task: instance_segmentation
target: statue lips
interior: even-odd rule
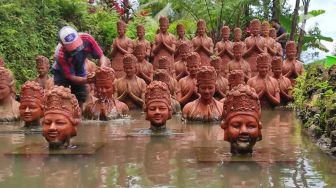
[[[47,134],[49,139],[54,140],[58,137],[59,133],[58,131],[54,130],[49,130]]]
[[[26,112],[28,111],[24,112],[24,121],[27,121],[32,120],[32,113],[30,111]]]

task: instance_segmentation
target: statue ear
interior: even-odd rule
[[[220,124],[220,125],[222,129],[226,129],[227,127],[227,122],[224,120],[222,120]]]

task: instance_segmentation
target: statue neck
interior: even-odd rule
[[[160,125],[161,126],[151,124],[150,129],[151,131],[156,132],[162,132],[166,131],[166,124]]]
[[[31,127],[35,127],[40,126],[40,119],[37,119],[31,122],[25,122],[24,127],[28,127],[26,128]]]
[[[0,102],[0,106],[5,106],[3,107],[10,106],[11,105],[13,100],[14,100],[12,96],[11,97],[12,94],[13,93],[9,94],[6,98],[1,101]]]
[[[204,99],[201,95],[200,100],[200,102],[203,104],[208,105],[212,103],[213,102],[213,98],[208,99]]]

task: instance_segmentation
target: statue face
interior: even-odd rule
[[[238,61],[242,59],[242,55],[243,53],[241,49],[236,49],[232,52],[234,52],[234,56],[237,61],[238,59]]]
[[[120,36],[123,36],[125,33],[125,27],[122,25],[118,25],[117,27],[117,31]]]
[[[262,31],[263,36],[269,36],[269,28],[268,27],[264,27],[263,26]]]
[[[182,38],[185,34],[185,29],[182,27],[178,27],[177,29],[177,33],[180,38]]]
[[[21,119],[26,122],[32,122],[39,119],[42,115],[42,110],[40,106],[35,102],[31,101],[24,101],[22,102],[21,102],[19,107],[20,115]]]
[[[240,41],[242,36],[242,34],[239,30],[239,32],[236,31],[234,34],[234,40],[236,41]]]
[[[180,49],[180,53],[182,60],[184,60],[185,61],[189,52],[189,49],[187,48],[182,48]]]
[[[0,81],[0,101],[4,100],[5,99],[9,96],[11,95],[11,90],[10,86],[7,85],[9,84],[1,83]]]
[[[109,99],[113,98],[114,91],[114,87],[112,82],[104,81],[100,81],[96,83],[96,87],[98,98],[105,99]]]
[[[147,117],[146,119],[150,121],[152,126],[161,126],[165,125],[167,120],[170,119],[170,113],[168,106],[163,102],[157,101],[156,101],[149,103],[149,105],[147,107]]]
[[[213,65],[211,65],[215,68],[217,75],[218,75],[222,73],[222,68],[220,64],[221,63],[217,63]]]
[[[269,32],[269,37],[273,38],[274,40],[276,37],[276,33],[275,29],[271,29]]]
[[[259,64],[261,65],[257,65],[257,69],[259,73],[260,76],[266,76],[268,74],[269,70],[269,65],[265,64]]]
[[[42,121],[43,129],[43,135],[48,142],[50,146],[54,146],[57,147],[61,146],[65,143],[70,140],[71,137],[75,135],[76,131],[75,127],[72,124],[69,119],[65,115],[56,113],[48,113],[44,118],[43,123]]]
[[[254,23],[251,27],[251,31],[254,36],[255,36],[259,35],[260,31],[260,24]]]
[[[272,71],[275,77],[279,77],[282,73],[282,68],[280,67],[272,67]]]
[[[145,58],[146,52],[145,54],[145,49],[144,48],[142,49],[137,49],[134,53],[134,54],[136,57],[138,61],[139,62],[143,61]]]
[[[49,70],[49,66],[45,63],[38,63],[36,67],[37,71],[39,75],[43,75],[43,76],[47,74],[48,74]]]
[[[205,34],[205,30],[206,30],[204,26],[200,26],[197,28],[198,34],[198,35],[203,36]]]
[[[199,69],[199,65],[195,63],[191,63],[193,64],[187,64],[187,71],[188,71],[190,75],[196,75]]]
[[[212,99],[213,96],[215,92],[215,84],[203,83],[202,83],[198,85],[198,91],[203,99],[208,100]]]
[[[289,59],[294,59],[296,56],[296,49],[292,49],[290,48],[291,49],[286,49],[286,57]]]
[[[124,69],[124,73],[125,72],[127,76],[134,76],[136,73],[136,68],[134,64],[135,63],[127,63],[123,65]]]
[[[224,40],[229,40],[230,32],[229,30],[225,29],[223,29],[222,32],[222,36]]]
[[[255,117],[249,115],[239,114],[230,119],[227,123],[227,127],[225,131],[228,131],[228,140],[231,144],[231,148],[239,152],[240,151],[248,151],[248,150],[252,151],[252,149],[259,137],[259,125]]]
[[[143,38],[145,34],[145,32],[143,28],[139,28],[138,30],[137,28],[137,34],[138,38]]]
[[[160,26],[160,31],[164,33],[167,32],[168,27],[168,23],[165,21],[161,21],[163,22],[160,22],[159,28]]]

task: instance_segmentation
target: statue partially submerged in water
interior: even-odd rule
[[[121,118],[125,116],[129,110],[126,104],[117,100],[113,96],[114,92],[114,88],[113,83],[115,79],[115,73],[113,69],[109,67],[101,67],[96,70],[95,77],[95,81],[96,95],[97,99],[92,102],[88,104],[84,111],[84,117],[88,119],[110,120],[112,119]]]
[[[224,102],[223,116],[223,120],[221,126],[224,130],[224,140],[230,142],[232,154],[251,154],[253,148],[257,141],[259,141],[262,139],[261,130],[262,126],[260,121],[261,115],[261,109],[259,100],[257,95],[254,89],[247,85],[240,84],[232,89],[230,92],[228,92],[226,100]]]
[[[40,124],[40,119],[43,115],[43,98],[44,93],[43,89],[39,84],[38,82],[32,81],[28,81],[22,85],[21,92],[20,104],[19,109],[20,113],[20,117],[25,123],[24,127],[39,126]]]
[[[70,138],[76,136],[77,132],[76,127],[81,121],[81,111],[77,100],[75,96],[71,93],[70,89],[62,86],[55,86],[50,90],[46,91],[44,102],[44,117],[42,122],[43,128],[43,135],[49,144],[49,149],[59,149],[66,148],[70,146]]]
[[[14,77],[11,71],[10,70],[3,67],[0,67],[0,122],[4,122],[15,121],[19,120],[19,103],[14,99],[15,95],[15,90]]]

